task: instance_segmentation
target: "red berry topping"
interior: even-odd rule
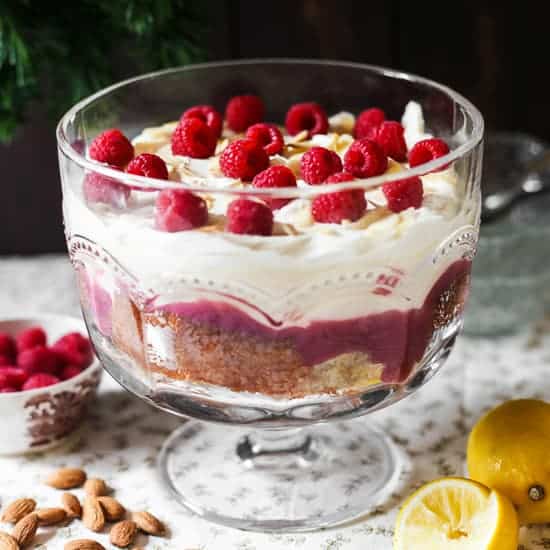
[[[208,210],[206,202],[200,197],[186,190],[164,190],[159,193],[156,202],[156,208],[155,225],[156,229],[167,232],[175,232],[189,230],[200,227],[206,224],[208,219]]]
[[[219,162],[222,173],[227,176],[233,178],[239,178],[244,181],[249,181],[253,179],[255,175],[268,167],[269,163],[269,158],[262,146],[255,141],[248,139],[240,139],[229,144],[222,152]]]
[[[323,147],[316,146],[312,148],[303,155],[300,162],[302,176],[305,181],[310,184],[319,184],[325,181],[331,175],[342,170],[342,162],[338,154]]]
[[[40,346],[45,346],[47,341],[47,336],[44,330],[41,327],[35,326],[24,330],[18,333],[16,337],[16,343],[17,349],[19,353],[27,349],[28,349]]]
[[[10,335],[6,333],[0,333],[0,356],[7,357],[5,358],[15,359],[16,353],[16,344],[14,338]]]
[[[340,223],[345,220],[352,222],[361,218],[366,210],[367,206],[364,190],[353,190],[334,192],[318,196],[312,202],[312,215],[316,222],[323,223]],[[327,184],[344,182],[353,180],[353,175],[344,172],[330,176],[325,183]]]
[[[89,339],[78,332],[74,332],[65,335],[56,341],[52,348],[58,355],[65,365],[69,365],[76,366],[82,369],[90,365],[93,360],[93,350]]]
[[[246,134],[246,138],[253,140],[260,144],[268,155],[274,155],[282,152],[284,144],[284,139],[278,127],[274,124],[258,123],[248,128]]]
[[[413,167],[423,164],[435,159],[443,156],[449,153],[449,147],[443,140],[436,138],[432,138],[419,141],[411,148],[408,155],[409,165]]]
[[[255,176],[252,183],[254,187],[261,188],[273,188],[296,187],[296,178],[293,172],[287,167],[283,165],[274,165],[261,172]],[[293,200],[291,199],[286,199],[263,199],[273,211],[274,210],[281,208]]]
[[[304,130],[308,130],[308,137],[318,134],[325,134],[328,130],[328,118],[325,111],[319,104],[312,102],[294,104],[286,114],[285,125],[287,130],[290,135],[295,135]]]
[[[361,178],[373,177],[381,174],[385,172],[387,168],[387,157],[379,145],[373,141],[365,138],[354,141],[347,151],[344,157],[344,169],[356,177]]]
[[[4,355],[0,355],[0,366],[8,366],[13,364],[15,360],[14,357]]]
[[[97,161],[108,164],[112,166],[123,167],[131,161],[134,155],[134,149],[131,143],[121,131],[117,129],[110,129],[105,131],[96,137],[91,144],[89,150],[89,157]]]
[[[63,380],[67,380],[76,376],[81,373],[83,369],[81,367],[74,365],[66,365],[66,366],[62,368],[60,375],[61,379]]]
[[[228,127],[235,132],[244,132],[250,126],[263,120],[265,110],[263,102],[260,97],[253,95],[242,95],[231,98],[226,107],[225,116]]]
[[[232,233],[240,234],[268,236],[272,234],[273,226],[273,214],[269,207],[262,203],[246,199],[237,199],[230,203],[227,212],[227,219],[226,230]]]
[[[0,386],[0,393],[14,393],[20,391],[16,388],[11,386],[3,386],[5,387]],[[1,383],[1,376],[0,378],[0,385]]]
[[[397,213],[411,207],[418,208],[421,206],[423,198],[423,186],[420,177],[412,177],[387,183],[382,186],[382,191],[386,198],[388,207],[392,212]]]
[[[83,184],[83,191],[85,199],[89,204],[98,203],[107,204],[115,208],[124,208],[127,204],[131,191],[129,187],[113,179],[95,172],[89,172],[85,177]]]
[[[210,105],[199,105],[187,109],[181,116],[180,120],[183,120],[191,118],[197,118],[206,124],[212,131],[217,139],[221,135],[223,123],[222,115]]]
[[[17,365],[30,373],[48,373],[52,374],[56,373],[61,364],[61,360],[57,353],[53,350],[44,346],[39,346],[20,352],[17,359]]]
[[[173,154],[187,156],[194,158],[208,158],[214,154],[217,143],[217,136],[207,124],[200,119],[192,117],[193,118],[182,119],[172,134],[171,143],[171,149]]]
[[[157,155],[148,153],[142,153],[133,159],[126,168],[126,172],[131,174],[164,180],[168,180],[168,172],[166,164],[163,159]]]
[[[404,136],[404,128],[399,122],[391,121],[384,121],[379,127],[376,134],[375,140],[380,146],[386,155],[398,162],[405,162],[407,159],[407,148]]]
[[[29,377],[29,373],[23,369],[18,367],[12,366],[4,366],[0,368],[0,379],[5,380],[5,385],[16,388],[20,388],[26,381]]]
[[[25,391],[47,387],[61,382],[61,380],[55,376],[45,373],[38,373],[30,377],[23,385],[22,390]]]
[[[370,108],[361,112],[357,118],[354,130],[354,138],[359,139],[367,138],[370,139],[375,139],[378,128],[385,120],[385,114],[383,110],[378,108]]]

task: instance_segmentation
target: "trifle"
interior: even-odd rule
[[[69,251],[77,272],[83,311],[98,354],[109,371],[129,389],[161,407],[177,413],[231,423],[253,423],[279,427],[360,414],[399,399],[421,385],[444,361],[460,328],[477,234],[479,211],[479,147],[482,131],[481,117],[465,99],[436,84],[362,66],[282,61],[251,62],[178,69],[119,84],[76,106],[61,122],[59,131],[64,213]],[[265,453],[249,442],[238,452],[254,459]]]

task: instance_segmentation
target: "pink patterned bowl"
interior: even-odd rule
[[[83,424],[89,406],[95,397],[102,373],[101,363],[95,357],[93,363],[75,377],[51,386],[22,392],[0,394],[0,417],[2,421],[2,428],[0,432],[0,455],[6,455],[39,452],[59,446],[71,436],[77,433]],[[64,334],[71,332],[80,332],[86,335],[86,328],[82,319],[68,316],[48,314],[39,314],[21,318],[0,320],[0,332],[6,332],[13,335],[32,326],[42,326],[46,332],[50,341],[54,341]]]

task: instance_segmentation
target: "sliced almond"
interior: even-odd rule
[[[75,468],[63,468],[54,472],[47,478],[46,483],[52,487],[63,490],[76,488],[82,486],[87,478],[86,474],[83,470]]]
[[[0,531],[0,550],[19,550],[21,548],[16,540],[12,536],[5,532]]]
[[[87,528],[95,532],[98,532],[102,530],[105,524],[105,515],[97,497],[87,496],[84,501],[82,512],[82,521]]]
[[[74,494],[66,492],[61,497],[62,502],[62,506],[66,513],[68,518],[80,518],[82,514],[82,508],[79,500]]]
[[[36,513],[38,517],[39,524],[42,526],[54,525],[62,522],[66,519],[67,515],[66,511],[62,508],[56,507],[49,508],[37,509]]]
[[[12,536],[22,548],[32,543],[36,534],[38,526],[38,517],[36,513],[31,513],[20,520],[15,526],[12,532]]]
[[[107,485],[103,479],[95,478],[91,478],[86,480],[84,484],[84,489],[86,494],[98,497],[99,496],[103,496],[108,494],[109,490]]]
[[[145,511],[135,512],[132,516],[132,518],[135,522],[140,530],[148,534],[153,535],[160,536],[165,533],[165,526],[160,520],[150,513]]]
[[[112,497],[106,496],[100,496],[98,500],[103,510],[105,518],[108,522],[118,521],[124,518],[126,511],[124,507],[119,501]]]
[[[36,506],[36,501],[29,498],[21,498],[13,501],[6,507],[0,519],[4,522],[15,524],[27,515],[35,510]]]
[[[110,535],[110,541],[113,545],[124,548],[130,545],[133,541],[137,532],[137,526],[135,522],[130,520],[124,520],[117,523],[111,528]]]
[[[80,539],[67,542],[64,546],[64,550],[105,550],[105,547],[98,542],[94,540],[88,539]]]

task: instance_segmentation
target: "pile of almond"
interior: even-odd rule
[[[60,507],[37,508],[37,502],[31,498],[20,498],[10,503],[3,511],[0,520],[14,525],[11,534],[0,531],[0,550],[21,550],[31,545],[40,526],[49,526],[61,524],[76,519],[81,519],[83,524],[93,532],[101,532],[109,521],[115,524],[110,528],[110,542],[117,547],[126,548],[132,545],[139,531],[149,535],[160,536],[165,535],[165,528],[162,522],[149,512],[143,511],[131,513],[131,519],[126,519],[127,512],[124,506],[109,494],[110,490],[104,480],[97,478],[88,478],[84,470],[73,468],[62,468],[52,473],[46,480],[46,484],[56,489],[65,491],[61,496]],[[78,539],[65,543],[64,550],[105,550],[103,545],[93,539]],[[66,491],[83,486],[85,494],[83,503],[72,493]],[[143,550],[134,546],[132,550]]]

